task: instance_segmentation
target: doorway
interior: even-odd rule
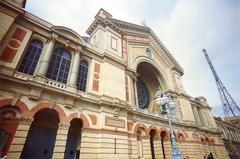
[[[58,127],[59,121],[58,113],[54,110],[52,109],[46,108],[39,111],[34,115],[34,119],[30,127],[26,140],[21,156],[21,159],[50,159],[52,158]]]
[[[165,131],[163,131],[160,133],[161,141],[161,145],[162,149],[163,159],[166,159],[165,152],[164,141],[165,143],[166,137],[167,136]]]
[[[150,143],[151,151],[151,155],[152,159],[155,159],[155,155],[154,144],[154,139],[156,134],[156,130],[152,129],[149,134],[150,134]]]
[[[74,118],[70,123],[70,126],[68,132],[66,147],[65,152],[64,159],[79,159],[80,157],[80,152],[81,136],[81,130],[83,126],[81,119]]]
[[[7,154],[9,150],[11,144],[15,135],[19,122],[19,121],[21,117],[21,113],[19,109],[15,107],[11,106],[5,106],[0,109],[0,157],[1,157]]]

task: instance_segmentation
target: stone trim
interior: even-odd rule
[[[90,117],[92,124],[93,125],[97,125],[97,120],[98,120],[96,115],[90,114],[87,115]]]
[[[139,128],[143,128],[146,134],[147,134],[147,128],[144,124],[140,123],[139,123],[135,125],[134,129],[133,133],[134,131],[134,135],[135,133],[136,135]]]
[[[125,120],[124,119],[120,119],[115,117],[105,116],[105,125],[108,126],[112,127],[125,128],[126,127],[125,124]],[[122,122],[119,124],[123,123],[123,126],[115,124],[116,125],[108,123],[110,120],[114,121],[115,120],[117,122]]]
[[[53,110],[57,111],[59,116],[60,122],[62,122],[66,121],[66,115],[64,111],[61,107],[56,104],[49,103],[47,102],[43,102],[45,103],[41,103],[33,107],[30,111],[31,118],[32,117],[40,110],[46,108],[55,109]]]
[[[23,102],[19,100],[18,100],[15,105],[17,107],[18,107],[23,115],[26,116],[30,117],[28,111],[29,113],[29,110],[26,104]],[[15,107],[11,104],[13,103],[13,99],[9,98],[10,99],[4,99],[0,100],[0,108],[6,106],[11,106]]]

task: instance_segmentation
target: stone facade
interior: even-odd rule
[[[67,158],[106,159],[110,158],[129,159],[171,158],[171,147],[168,123],[166,115],[161,115],[154,99],[155,92],[159,89],[173,99],[177,106],[174,113],[173,125],[178,147],[181,151],[183,157],[196,158],[202,158],[211,152],[216,159],[225,159],[229,158],[209,106],[203,97],[194,98],[185,93],[181,80],[184,71],[174,58],[150,28],[114,19],[102,8],[95,17],[94,21],[87,30],[90,37],[82,37],[77,33],[69,28],[53,25],[22,9],[27,1],[15,0],[1,0],[0,5],[0,113],[0,127],[2,139],[1,147],[1,153],[6,153],[10,159],[42,157],[43,158]],[[60,66],[58,70],[53,70]]]
[[[223,119],[219,117],[215,117],[215,120],[218,126],[220,133],[221,131],[221,136],[225,146],[227,150],[230,157],[230,158],[235,159],[240,158],[240,127],[239,125],[240,121],[240,117],[228,117]]]

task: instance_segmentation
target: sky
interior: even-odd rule
[[[240,0],[147,0],[67,0],[27,0],[26,10],[55,25],[61,25],[72,29],[83,36],[87,35],[85,32],[92,22],[99,9],[102,8],[109,12],[114,18],[141,25],[144,20],[146,25],[152,29],[167,48],[184,69],[184,74],[182,78],[184,87],[187,93],[193,97],[204,96],[208,101],[209,105],[213,108],[212,111],[215,116],[223,116],[222,108],[218,92],[214,78],[202,51],[203,47],[207,50],[210,57],[219,77],[231,95],[240,107],[240,104],[240,74]]]

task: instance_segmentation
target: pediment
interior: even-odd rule
[[[61,26],[55,26],[51,28],[53,29],[52,30],[58,33],[59,34],[64,36],[68,38],[81,43],[82,44],[86,43],[84,41],[78,33],[69,28]]]

